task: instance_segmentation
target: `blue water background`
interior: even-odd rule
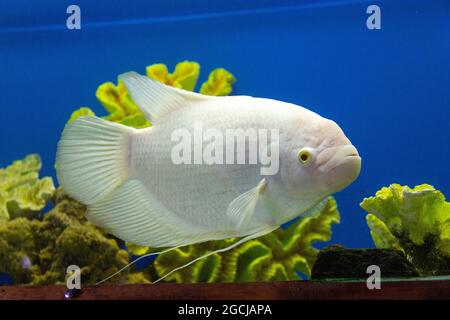
[[[187,59],[199,62],[202,68],[200,84],[214,67],[223,67],[233,72],[238,80],[233,93],[273,98],[302,105],[338,123],[357,147],[363,159],[362,172],[357,181],[336,196],[341,214],[341,224],[333,228],[332,243],[341,243],[350,247],[369,247],[373,245],[359,202],[383,186],[395,183],[411,185],[430,183],[450,196],[449,144],[450,138],[450,1],[427,0],[395,1],[239,1],[235,0],[155,1],[105,1],[19,1],[0,2],[0,167],[33,152],[42,155],[43,165],[42,175],[54,175],[55,148],[62,129],[72,111],[82,106],[89,106],[99,115],[105,114],[95,95],[96,86],[107,81],[115,81],[118,74],[131,70],[144,73],[146,65],[161,62],[172,68],[176,63]],[[71,4],[80,5],[82,14],[82,30],[70,31],[65,28],[66,8]],[[382,30],[366,29],[366,9],[369,4],[378,4],[382,11]]]

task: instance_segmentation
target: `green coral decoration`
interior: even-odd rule
[[[6,168],[0,170],[0,187],[2,199],[7,198],[7,204],[1,213],[9,218],[0,220],[0,274],[7,273],[12,277],[14,284],[47,284],[64,283],[66,278],[66,268],[70,265],[78,265],[81,269],[82,283],[94,283],[107,277],[129,263],[129,256],[127,251],[120,248],[117,241],[87,221],[84,216],[86,209],[83,205],[63,194],[60,189],[55,191],[51,178],[38,179],[41,163],[38,155],[30,155]],[[126,272],[114,281],[124,283],[150,283],[148,276],[142,273]],[[53,209],[43,215],[38,215],[51,201],[55,204]]]
[[[216,253],[168,276],[165,280],[180,283],[213,282],[239,282],[295,280],[300,279],[299,272],[308,278],[311,274],[311,270],[319,251],[312,244],[318,241],[330,241],[332,224],[339,223],[339,214],[336,203],[333,197],[329,197],[326,207],[317,216],[301,218],[285,229],[279,229],[267,235],[257,239],[248,241],[237,247],[223,253]],[[219,241],[212,241],[180,248],[162,254],[157,257],[154,263],[157,277],[161,277],[177,267],[185,264],[209,252],[226,247],[238,241],[238,239],[228,239]],[[135,254],[140,255],[150,252],[149,248],[128,245],[128,248]]]
[[[111,82],[107,82],[100,85],[96,92],[96,96],[109,115],[103,117],[104,119],[136,128],[144,128],[152,125],[145,117],[131,98],[124,84],[119,80],[117,85]],[[174,71],[170,74],[165,64],[154,64],[146,67],[146,73],[148,77],[177,88],[192,91],[195,89],[200,72],[200,65],[196,62],[188,61],[184,61],[177,64]],[[228,71],[222,68],[217,68],[211,72],[208,79],[201,87],[200,93],[208,95],[229,95],[232,91],[232,86],[236,80],[234,76]],[[89,107],[83,107],[73,112],[68,122],[70,122],[81,116],[96,115]]]
[[[403,251],[422,276],[432,276],[450,274],[450,203],[446,201],[445,196],[431,185],[423,184],[411,188],[397,184],[393,184],[379,190],[374,197],[365,198],[360,205],[369,213],[366,217],[375,245],[380,248],[391,248]]]
[[[39,178],[39,171],[41,168],[41,160],[38,155],[32,154],[21,160],[16,161],[6,168],[0,168],[0,221],[27,215],[34,216],[45,207],[47,201],[53,197],[55,190],[54,184],[51,177]]]

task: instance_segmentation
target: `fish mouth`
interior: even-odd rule
[[[334,192],[341,190],[350,184],[359,176],[361,168],[361,158],[356,148],[352,145],[345,145],[332,148],[333,153],[330,158],[330,154],[326,155],[328,159],[319,165],[319,170],[323,171],[326,175],[327,183],[330,189]]]
[[[355,163],[356,167],[360,169],[361,159],[361,158],[358,153],[354,154],[347,155],[343,157],[335,164],[330,168],[330,172],[331,171],[337,170],[335,169],[338,168],[343,165],[346,165],[346,163]]]
[[[334,169],[347,161],[353,161],[359,159],[361,162],[361,159],[357,150],[353,145],[349,144],[350,145],[343,145],[329,148],[324,150],[319,154],[317,164],[319,170],[324,171],[330,171],[334,170]]]

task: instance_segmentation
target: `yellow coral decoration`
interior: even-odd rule
[[[95,114],[90,108],[86,107],[83,107],[73,112],[68,122],[69,123],[73,122],[76,119],[82,116],[95,116]]]
[[[224,96],[229,95],[232,91],[232,85],[236,82],[236,78],[231,73],[226,70],[222,68],[217,68],[211,72],[207,81],[201,85],[200,93],[207,95],[216,96]]]
[[[173,73],[169,73],[166,64],[155,64],[151,65],[146,68],[147,76],[151,78],[159,81],[165,84],[178,88],[186,90],[193,91],[196,85],[198,77],[199,77],[200,67],[198,63],[189,61],[184,61],[177,64]]]
[[[386,249],[390,248],[398,250],[404,252],[398,240],[394,236],[389,229],[383,222],[383,221],[378,218],[372,214],[367,214],[366,221],[371,231],[370,232],[375,245],[378,248]]]
[[[392,184],[377,191],[375,196],[363,199],[360,206],[369,213],[366,217],[375,245],[382,248],[391,248],[403,251],[422,276],[450,274],[450,203],[446,201],[445,196],[431,185],[426,184],[418,185],[413,188],[396,184]]]
[[[130,242],[126,242],[126,246],[129,252],[134,255],[139,256],[143,255],[149,252],[150,250],[150,248],[145,246],[141,246]]]
[[[97,99],[101,102],[105,109],[109,112],[109,116],[103,117],[107,120],[117,122],[126,125],[132,126],[136,128],[148,127],[150,124],[141,112],[129,95],[125,86],[120,80],[116,86],[110,82],[105,83],[99,86],[96,92]]]
[[[4,169],[0,167],[0,220],[3,220],[31,214],[38,214],[45,206],[48,200],[52,198],[55,192],[55,188],[51,177],[45,177],[39,180],[39,171],[41,168],[41,160],[38,154],[30,154],[22,160],[18,160],[14,162],[9,166]]]

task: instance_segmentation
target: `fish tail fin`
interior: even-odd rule
[[[66,126],[58,145],[56,161],[56,170],[59,183],[67,194],[87,205],[96,203],[110,194],[127,180],[130,174],[131,138],[136,129],[101,119],[97,117],[88,116],[79,118]]]

